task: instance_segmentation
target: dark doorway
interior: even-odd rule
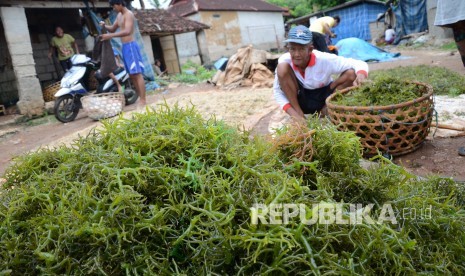
[[[151,37],[152,47],[153,54],[154,58],[154,61],[158,59],[161,63],[163,68],[161,68],[163,72],[164,67],[165,68],[166,68],[163,54],[163,50],[161,45],[159,37]]]

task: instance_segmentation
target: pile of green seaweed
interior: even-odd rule
[[[449,179],[434,178],[420,180],[399,167],[380,157],[377,165],[367,169],[360,166],[361,151],[358,139],[354,134],[337,131],[330,123],[322,125],[316,120],[309,120],[310,129],[295,126],[282,132],[272,141],[250,137],[214,119],[205,120],[193,109],[161,106],[154,110],[126,119],[121,117],[112,122],[104,122],[104,128],[78,140],[72,146],[53,149],[43,149],[19,158],[6,174],[7,181],[0,189],[0,274],[11,275],[54,274],[90,274],[109,275],[132,274],[164,275],[287,274],[292,275],[325,274],[459,274],[465,270],[465,196],[463,187]],[[375,222],[366,219],[352,223],[339,223],[329,220],[306,221],[317,217],[314,212],[337,203],[341,206],[338,214],[345,220],[362,211],[351,212],[351,203],[372,207],[371,216]],[[266,206],[288,206],[284,204],[301,204],[308,213],[285,220],[286,213],[275,210],[266,216]],[[395,216],[378,222],[386,204],[392,206]],[[258,213],[263,216],[255,223],[252,218]],[[256,206],[264,206],[259,213]]]
[[[336,94],[332,101],[333,104],[345,106],[387,106],[410,101],[418,98],[422,96],[426,93],[426,87],[412,82],[408,82],[395,77],[387,76],[381,76],[372,81],[368,81],[344,94]]]

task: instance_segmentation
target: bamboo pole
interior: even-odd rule
[[[459,126],[457,126],[445,124],[432,122],[431,125],[433,127],[437,127],[437,128],[453,130],[460,131],[465,131],[465,127]]]

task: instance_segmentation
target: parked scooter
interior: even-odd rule
[[[81,101],[81,97],[85,96],[90,94],[89,85],[90,76],[92,71],[95,71],[95,77],[98,83],[96,93],[118,92],[117,86],[109,76],[104,77],[99,74],[99,65],[91,60],[92,59],[82,54],[78,54],[71,57],[72,66],[70,70],[66,72],[61,81],[61,88],[54,96],[56,97],[54,108],[55,117],[60,121],[64,123],[73,121],[77,116],[82,106]],[[124,93],[126,105],[134,104],[138,98],[138,95],[132,87],[130,80],[129,75],[124,68],[118,67],[113,73],[120,84],[125,86],[125,89]]]

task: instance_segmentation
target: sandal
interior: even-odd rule
[[[459,147],[458,152],[459,155],[461,156],[465,156],[465,147]]]

